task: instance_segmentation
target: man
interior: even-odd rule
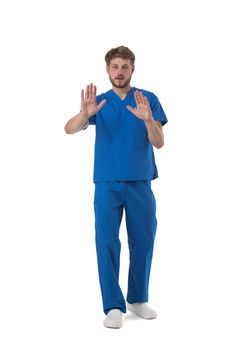
[[[95,192],[94,199],[97,259],[98,263],[99,278],[103,303],[103,309],[106,315],[104,326],[111,328],[120,328],[122,324],[122,313],[126,313],[126,303],[119,284],[119,272],[120,250],[119,230],[124,209],[125,213],[130,257],[127,299],[127,309],[145,319],[156,318],[156,313],[148,304],[148,288],[154,241],[157,226],[155,198],[151,188],[151,180],[158,177],[157,170],[154,158],[153,147],[160,148],[164,145],[164,138],[162,126],[168,121],[157,97],[152,93],[148,91],[131,87],[130,83],[134,69],[135,56],[127,47],[121,46],[109,51],[105,56],[107,72],[113,88],[106,93],[96,96],[96,88],[93,84],[87,85],[85,92],[81,90],[81,110],[79,114],[68,121],[65,127],[66,133],[71,134],[87,128],[89,124],[96,125],[94,173]]]

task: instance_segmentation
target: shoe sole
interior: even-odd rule
[[[158,318],[157,317],[157,312],[156,315],[150,316],[143,316],[135,311],[132,307],[131,309],[131,306],[127,306],[128,311],[129,311],[135,314],[139,317],[145,319],[149,319],[147,320],[152,319]]]
[[[117,323],[117,322],[114,321],[112,322],[108,320],[107,322],[104,322],[104,326],[107,328],[118,329],[122,327],[122,322]]]

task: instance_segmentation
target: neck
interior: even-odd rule
[[[112,85],[112,89],[116,94],[122,98],[124,98],[127,94],[131,88],[130,84],[125,87],[123,88],[118,88]]]

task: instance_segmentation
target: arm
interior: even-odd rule
[[[160,148],[164,145],[164,135],[162,130],[162,126],[160,122],[157,121],[156,122],[152,116],[150,121],[145,121],[146,129],[147,127],[148,138],[151,143],[157,148],[159,149]]]
[[[79,114],[69,120],[66,124],[64,128],[66,133],[68,134],[72,134],[77,132],[83,129],[88,123],[89,118],[94,115],[102,108],[106,101],[106,100],[101,101],[98,106],[96,103],[96,86],[92,86],[94,85],[92,84],[86,86],[85,97],[84,94],[84,90],[81,90],[81,110]]]
[[[85,115],[84,117],[81,111],[79,114],[69,120],[66,124],[64,128],[65,132],[68,134],[72,134],[77,132],[83,129],[85,125],[89,124],[88,123],[88,119],[90,119],[85,117]]]
[[[162,126],[160,122],[154,120],[150,106],[146,96],[144,96],[141,92],[137,91],[135,91],[135,98],[137,107],[138,108],[134,109],[130,106],[127,106],[127,109],[131,111],[135,116],[144,121],[147,130],[148,136],[149,141],[157,148],[161,148],[164,144],[164,135],[162,130]]]

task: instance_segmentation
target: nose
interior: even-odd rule
[[[123,69],[119,67],[117,70],[117,76],[122,75],[123,75]]]

